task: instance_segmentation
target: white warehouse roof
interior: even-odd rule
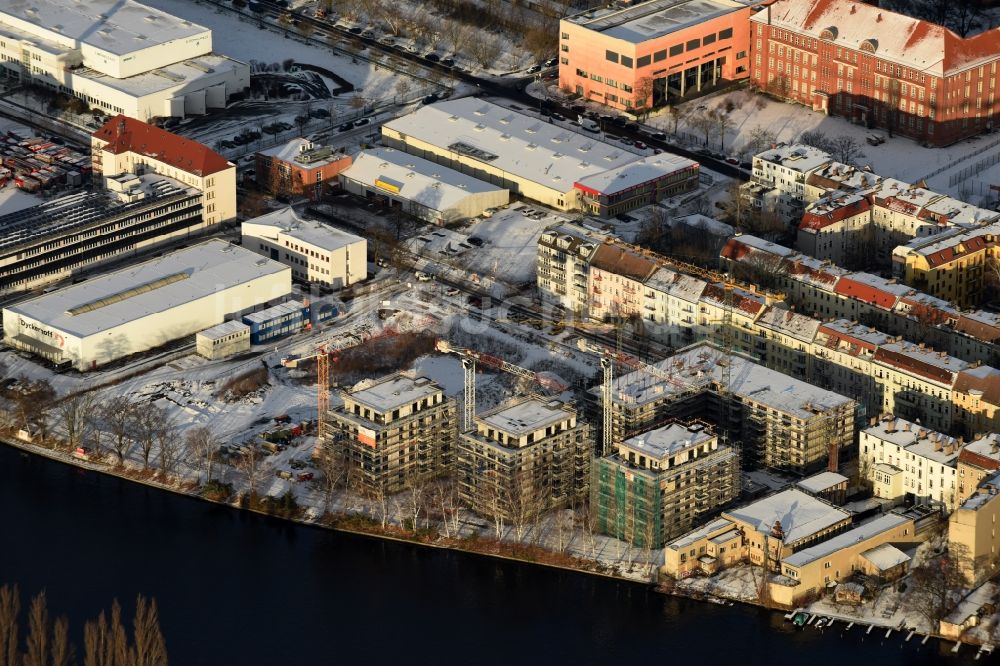
[[[600,140],[474,97],[466,97],[425,106],[413,113],[385,124],[384,128],[473,159],[522,179],[562,192],[567,192],[582,178],[624,165],[640,159],[635,153]]]
[[[10,312],[24,316],[71,335],[81,338],[201,299],[260,277],[291,270],[285,266],[238,246],[215,239],[70,286],[6,308]]]
[[[783,543],[792,544],[811,537],[831,527],[851,518],[851,514],[816,498],[798,489],[787,489],[738,508],[726,511],[725,515],[752,525],[761,533],[770,533],[775,523],[780,522],[784,536]]]
[[[37,35],[70,48],[76,48],[82,43],[113,54],[121,55],[177,40],[210,32],[207,28],[131,0],[11,0],[0,5],[0,22],[16,25],[20,22],[32,24]]]
[[[678,172],[693,167],[697,168],[700,164],[690,159],[667,153],[656,154],[597,174],[593,174],[577,180],[579,185],[602,194],[611,195]]]
[[[350,167],[341,173],[342,177],[379,189],[385,190],[433,210],[443,211],[458,207],[465,198],[472,194],[505,191],[499,187],[420,157],[390,148],[376,148],[359,153]]]

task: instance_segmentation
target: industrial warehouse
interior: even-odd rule
[[[281,264],[220,240],[211,240],[203,243],[8,307],[3,310],[4,338],[7,345],[42,357],[57,365],[70,365],[81,371],[92,370],[126,356],[154,348],[220,324],[229,316],[284,297],[291,291],[291,270]]]
[[[247,64],[213,53],[211,30],[131,0],[92,0],[70,3],[53,0],[34,0],[30,3],[7,3],[0,11],[0,75],[67,93],[109,113],[119,113],[145,121],[155,116],[180,116],[205,113],[208,109],[224,108],[230,96],[242,92],[250,86],[250,68]]]
[[[404,212],[427,221],[441,224],[478,216],[487,209],[503,207],[509,203],[509,191],[422,158],[390,148],[377,148],[360,152],[352,165],[339,175],[340,183],[346,191],[366,198],[383,199]]]
[[[453,169],[563,211],[579,210],[601,218],[616,215],[698,187],[699,167],[697,162],[666,153],[643,157],[630,147],[626,148],[475,98],[464,98],[434,104],[385,124],[382,137],[389,146],[451,168],[447,174],[415,165],[408,168],[430,176],[444,188],[450,183],[460,185],[450,174]],[[428,185],[420,190],[424,198],[441,196],[434,192],[427,194]],[[350,176],[357,163],[341,177]]]

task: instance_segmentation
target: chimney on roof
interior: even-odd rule
[[[1000,451],[1000,444],[999,446],[996,440],[994,440],[991,445],[991,453],[996,454]]]
[[[870,426],[875,426],[877,423],[877,417],[874,417],[874,416],[870,418]]]
[[[953,454],[954,450],[954,443],[950,441],[949,442],[945,447],[944,445],[943,451],[945,455],[949,455]]]
[[[882,20],[882,16],[880,12],[877,14],[876,21],[877,22],[881,22]]]
[[[937,452],[942,450],[942,444],[939,437],[934,442],[933,449],[936,453]]]
[[[909,432],[912,425],[908,422],[904,422],[903,429],[904,432]]]

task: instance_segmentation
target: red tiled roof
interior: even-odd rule
[[[986,470],[994,470],[1000,468],[1000,461],[984,455],[973,452],[963,448],[959,454],[958,461]]]
[[[927,259],[930,266],[935,267],[950,262],[967,254],[983,249],[986,245],[986,239],[982,236],[974,236],[974,237],[966,239],[955,245],[943,249],[927,256]],[[961,251],[958,250],[961,245]]]
[[[764,306],[763,302],[734,291],[732,297],[732,303],[735,308],[751,315],[755,315],[759,313]],[[718,284],[708,284],[705,289],[702,297],[706,298],[721,304],[725,303],[726,296],[724,287]]]
[[[984,375],[979,374],[979,370],[972,372],[964,370],[958,373],[954,387],[956,392],[967,394],[974,390],[982,392],[982,401],[991,405],[1000,405],[1000,373],[994,372]]]
[[[862,213],[867,212],[870,208],[868,200],[864,198],[860,199],[849,204],[837,207],[833,210],[823,214],[819,214],[809,211],[804,214],[799,228],[803,230],[818,230]]]
[[[974,338],[988,342],[997,342],[1000,338],[1000,328],[979,320],[960,315],[958,319],[955,323],[955,330],[973,336]]]
[[[874,360],[883,362],[893,366],[907,370],[913,373],[943,384],[952,385],[955,375],[947,369],[922,361],[911,356],[880,347],[875,351]]]
[[[749,246],[741,242],[735,238],[730,238],[721,251],[722,257],[733,261],[738,261],[744,257],[752,253],[753,249]]]
[[[115,154],[119,154],[130,151],[150,157],[183,171],[202,177],[233,167],[224,157],[202,144],[179,136],[157,127],[123,115],[117,115],[93,133],[93,137],[108,142],[102,149]]]
[[[657,263],[651,259],[614,244],[605,243],[598,247],[591,261],[591,265],[599,269],[627,277],[640,282],[645,282],[659,267]]]
[[[849,277],[845,276],[839,280],[834,289],[835,293],[850,297],[889,310],[896,304],[896,296],[892,294],[855,280]]]

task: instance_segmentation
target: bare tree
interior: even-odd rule
[[[321,475],[321,482],[324,492],[324,502],[323,506],[324,512],[329,511],[336,490],[346,482],[347,467],[342,448],[327,445],[316,462]]]
[[[160,629],[156,600],[147,600],[141,594],[137,596],[134,622],[135,666],[167,666],[168,662],[165,640]]]
[[[88,436],[93,423],[90,417],[94,411],[95,403],[92,393],[78,393],[67,397],[55,405],[55,411],[63,431],[65,444],[70,450],[74,450],[81,445]]]
[[[484,69],[496,64],[496,60],[501,54],[502,48],[498,39],[492,33],[480,33],[470,46],[471,48],[471,54],[477,63]]]
[[[729,113],[721,109],[715,109],[709,114],[709,118],[713,121],[714,129],[718,134],[720,150],[724,150],[726,132],[730,130],[734,124],[732,119]]]
[[[20,597],[18,587],[5,585],[0,588],[0,666],[18,666],[18,649],[19,633],[18,620],[20,613]]]
[[[779,286],[781,280],[787,273],[788,268],[781,256],[757,253],[739,262],[734,265],[733,274],[738,279],[748,283],[757,285],[765,289],[774,289]]]
[[[134,415],[136,411],[136,406],[127,396],[114,396],[100,409],[101,419],[112,437],[112,445],[118,458],[118,465],[124,464],[125,455],[132,442]]]
[[[205,426],[198,426],[188,431],[185,437],[189,455],[194,457],[195,463],[199,470],[205,470],[207,474],[205,483],[211,483],[213,474],[214,463],[218,454],[219,443],[209,428]]]
[[[830,142],[830,154],[839,162],[850,165],[857,161],[865,158],[861,145],[854,137],[843,135],[834,138]]]
[[[128,634],[121,619],[121,607],[116,599],[112,604],[109,620],[102,610],[95,620],[86,622],[84,630],[84,666],[133,666],[135,662],[135,654],[129,643]]]
[[[634,89],[635,99],[634,104],[636,112],[647,118],[653,106],[653,80],[651,76],[646,76],[639,79],[636,83]]]
[[[387,527],[389,518],[391,514],[391,498],[383,483],[376,483],[365,488],[364,495],[368,501],[374,513],[374,517],[378,520],[381,528],[384,529]]]
[[[449,477],[440,479],[432,486],[431,493],[434,505],[443,526],[446,538],[457,537],[459,530],[459,517],[456,487],[455,480]]]
[[[411,531],[416,532],[419,528],[419,522],[422,515],[425,515],[427,492],[425,483],[421,479],[414,478],[409,481],[403,494],[404,506],[407,513],[407,520],[410,524]]]
[[[691,114],[687,118],[687,122],[690,127],[703,135],[703,145],[707,146],[709,143],[710,136],[716,126],[716,121],[713,114],[703,110],[699,110]]]
[[[905,606],[910,610],[924,617],[930,626],[936,628],[940,620],[948,614],[962,598],[966,583],[963,573],[968,557],[968,551],[957,544],[951,544],[948,553],[929,560],[911,570],[910,583],[905,600]]]
[[[26,651],[23,658],[23,666],[49,666],[50,643],[51,637],[50,621],[47,606],[46,592],[42,590],[32,600],[29,608],[28,619],[28,632],[26,640]]]
[[[314,34],[315,30],[314,26],[310,22],[306,21],[300,21],[300,23],[296,26],[297,30],[302,37],[308,41],[310,37]]]
[[[44,443],[48,430],[48,418],[56,397],[55,391],[47,380],[40,379],[32,380],[22,375],[10,389],[9,395],[15,406],[20,427],[38,432]]]
[[[251,442],[246,445],[244,450],[237,460],[236,468],[246,475],[248,486],[248,500],[252,502],[256,499],[257,493],[257,486],[263,473],[262,464],[264,456],[260,450],[255,444]]]
[[[534,474],[528,470],[516,473],[511,484],[506,490],[506,504],[516,539],[520,542],[536,523],[542,512],[544,503],[540,486]]]
[[[395,86],[396,92],[401,99],[405,100],[407,95],[411,89],[411,84],[409,79],[405,77],[400,77]]]
[[[173,419],[168,416],[162,420],[155,431],[155,437],[158,449],[158,462],[161,474],[166,478],[175,472],[181,453],[181,443],[178,438],[176,425]]]
[[[138,443],[142,454],[144,471],[149,469],[149,463],[152,452],[160,433],[161,424],[166,421],[166,412],[157,406],[151,404],[132,411],[131,427],[135,435],[135,439]]]
[[[798,142],[818,149],[828,153],[832,151],[832,142],[823,131],[815,130],[810,130],[802,133],[798,138]]]

